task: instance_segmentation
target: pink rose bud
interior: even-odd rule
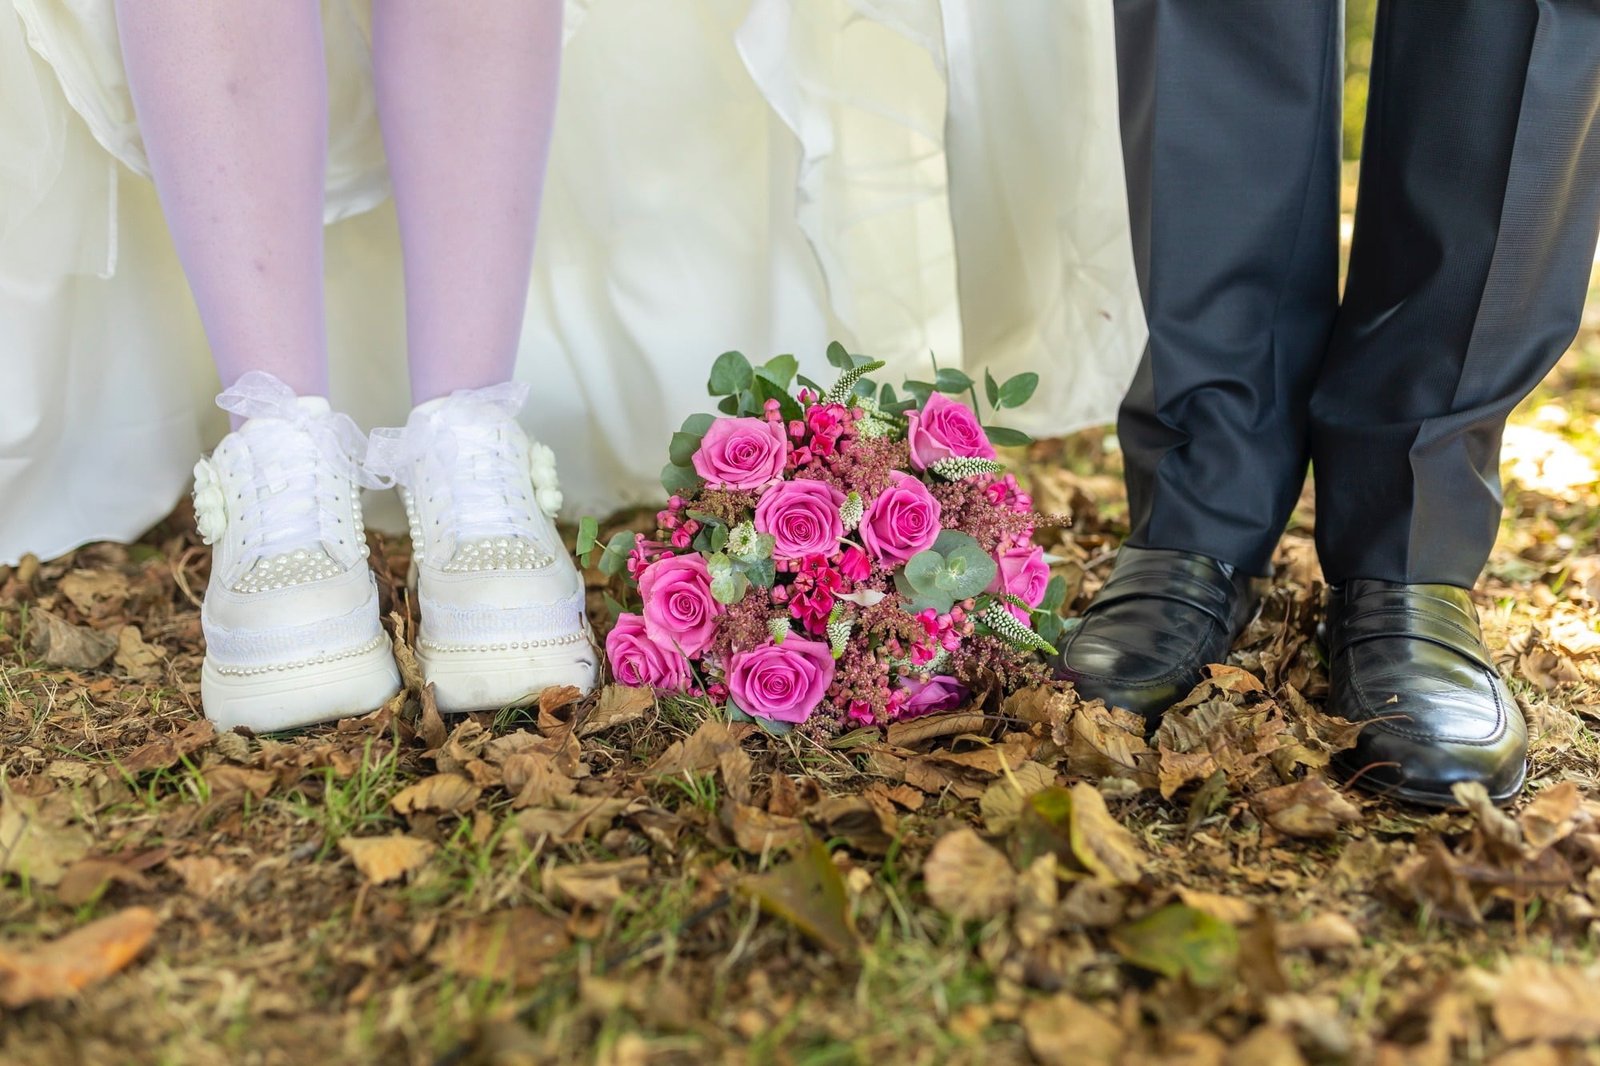
[[[698,553],[665,558],[648,567],[639,581],[639,588],[644,605],[643,614],[647,633],[652,640],[664,646],[677,648],[686,656],[695,657],[709,645],[714,636],[717,618],[724,609],[711,596],[709,571],[705,561]]]
[[[775,537],[774,556],[780,559],[798,559],[813,555],[830,556],[838,551],[844,533],[840,509],[846,497],[838,490],[820,480],[783,481],[768,489],[761,498],[754,513],[754,527],[759,532]]]
[[[941,506],[918,477],[894,470],[890,475],[890,486],[875,499],[861,522],[860,533],[863,544],[875,558],[891,565],[904,563],[919,552],[930,548],[940,533]]]
[[[996,452],[973,411],[964,405],[938,392],[931,394],[922,410],[907,412],[908,426],[907,438],[912,465],[920,471],[941,460],[954,457],[996,459]]]
[[[902,711],[902,717],[911,717],[958,709],[969,699],[971,692],[954,677],[938,674],[925,680],[909,677],[901,679],[902,689],[907,695]]]
[[[788,447],[783,425],[761,419],[722,417],[714,420],[691,459],[695,472],[713,488],[738,490],[757,489],[782,477],[788,457]]]
[[[621,684],[632,687],[648,687],[679,692],[687,691],[690,683],[690,673],[687,661],[675,648],[661,646],[649,638],[643,618],[635,614],[626,614],[621,616],[606,640],[606,653],[614,675]]]
[[[870,561],[865,552],[853,545],[843,552],[840,560],[839,567],[840,572],[852,582],[860,582],[865,580],[871,575]]]
[[[835,665],[828,643],[790,636],[780,645],[771,644],[731,656],[726,681],[732,697],[740,709],[755,717],[798,724],[803,723],[821,702],[833,680]]]
[[[1044,598],[1050,578],[1049,568],[1044,559],[1043,548],[1031,545],[1009,547],[995,556],[999,571],[987,591],[994,593],[1002,593],[1016,596],[1032,607],[1037,607]],[[1018,620],[1026,624],[1030,619],[1030,613],[1013,604],[1007,603],[1006,607]]]

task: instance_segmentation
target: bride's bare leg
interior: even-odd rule
[[[410,374],[414,402],[420,404],[458,389],[489,386],[510,379],[522,324],[556,94],[561,35],[561,0],[475,0],[470,4],[443,4],[433,0],[378,0],[374,7],[373,48],[380,117],[391,170],[403,245]]]
[[[327,349],[324,306],[322,232],[327,133],[327,83],[318,0],[207,0],[116,0],[116,14],[132,95],[163,209],[225,387],[249,370],[269,371],[303,396],[327,394]]]

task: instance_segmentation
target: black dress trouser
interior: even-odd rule
[[[1317,489],[1316,543],[1328,581],[1362,578],[1471,586],[1489,555],[1502,511],[1497,456],[1506,416],[1553,365],[1577,331],[1600,228],[1600,0],[1380,0],[1351,260],[1342,304],[1337,291],[1343,0],[1115,0],[1124,151],[1136,261],[1151,339],[1120,415],[1135,546],[1192,550],[1263,574],[1312,463]]]

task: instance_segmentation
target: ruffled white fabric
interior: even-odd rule
[[[653,499],[668,436],[687,413],[708,408],[703,382],[712,356],[732,347],[760,356],[793,351],[810,377],[827,375],[821,354],[829,339],[890,359],[890,373],[924,374],[929,352],[970,372],[1038,370],[1044,378],[1034,404],[1007,420],[1037,433],[1064,432],[1111,417],[1145,335],[1128,247],[1117,137],[1110,0],[569,0],[562,94],[517,377],[533,386],[524,424],[554,446],[566,478],[569,515]],[[133,538],[165,513],[186,488],[194,456],[227,429],[209,402],[218,385],[150,185],[117,49],[111,0],[0,0],[0,562],[31,552],[50,557],[88,540]],[[333,114],[327,207],[334,402],[366,425],[396,424],[410,407],[402,365],[399,257],[373,106],[367,46],[368,0],[324,0]]]

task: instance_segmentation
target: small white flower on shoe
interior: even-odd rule
[[[194,468],[194,481],[193,500],[198,530],[205,544],[213,544],[221,538],[227,527],[226,498],[217,470],[209,460],[201,459]]]
[[[554,518],[561,509],[563,498],[559,485],[554,452],[547,446],[535,441],[529,445],[529,467],[537,504],[546,516]]]

